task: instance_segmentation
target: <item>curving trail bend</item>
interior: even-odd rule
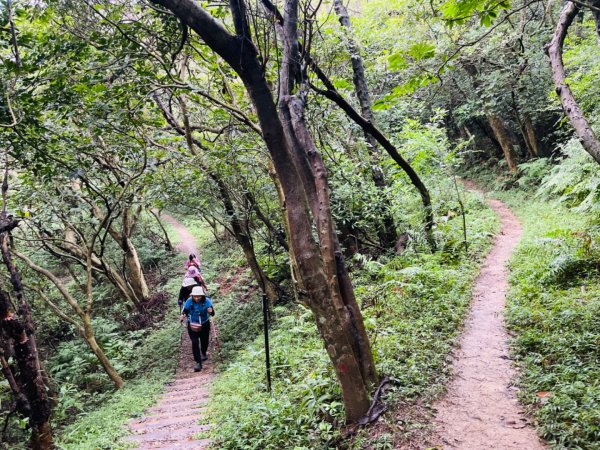
[[[503,321],[503,313],[508,285],[506,265],[522,234],[520,222],[505,204],[498,200],[487,199],[488,203],[500,217],[502,225],[501,231],[495,238],[493,249],[487,257],[474,286],[470,313],[465,325],[459,348],[455,352],[453,366],[454,376],[448,387],[448,392],[434,407],[438,411],[435,421],[435,442],[438,448],[468,450],[541,450],[546,448],[529,422],[516,398],[516,388],[511,384],[516,375],[509,356],[508,336]],[[466,182],[466,188],[478,190],[474,184]]]

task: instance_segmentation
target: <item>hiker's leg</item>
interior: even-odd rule
[[[197,333],[191,330],[191,329],[188,324],[187,330],[192,343],[192,350],[194,358],[194,359],[197,363],[201,363],[201,359],[199,341],[199,333]]]
[[[205,356],[208,348],[210,332],[211,322],[209,321],[202,325],[202,328],[200,334],[200,338],[202,354]]]

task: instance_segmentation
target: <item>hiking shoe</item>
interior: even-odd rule
[[[201,358],[203,362],[204,361],[208,359],[208,357],[206,353],[203,353]]]
[[[197,363],[194,369],[194,372],[198,372],[202,370],[202,365],[201,363]]]

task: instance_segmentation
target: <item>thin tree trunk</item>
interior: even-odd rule
[[[101,347],[97,342],[94,334],[89,315],[82,316],[83,328],[83,337],[90,348],[117,389],[123,388],[124,384],[123,380],[116,370],[114,368]]]
[[[518,171],[516,157],[513,147],[513,142],[503,121],[499,116],[495,115],[488,116],[488,120],[496,138],[500,144],[509,169],[513,173]]]
[[[163,233],[165,244],[165,248],[168,253],[173,254],[174,252],[174,247],[166,230],[161,220],[159,215],[154,209],[150,208],[148,209],[153,216],[156,220]]]
[[[51,309],[55,310],[61,318],[74,325],[79,333],[94,353],[107,374],[118,389],[123,388],[123,381],[110,362],[101,348],[96,342],[94,332],[91,321],[90,313],[92,304],[91,297],[91,258],[87,258],[90,265],[88,269],[88,279],[86,285],[86,295],[88,298],[87,306],[84,310],[79,303],[70,293],[61,280],[48,270],[36,264],[26,256],[14,250],[14,254],[26,264],[31,269],[47,278],[57,289],[72,309],[75,314],[79,317],[81,323],[77,323],[74,319],[70,319],[67,315],[61,312],[55,304],[45,297],[44,299]]]
[[[352,27],[348,13],[346,8],[341,0],[334,0],[334,8],[339,18],[340,25],[348,31],[345,32],[353,71],[353,83],[355,87],[355,93],[360,105],[361,113],[362,117],[371,123],[375,123],[372,110],[372,104],[367,83],[363,61],[358,44],[352,36]],[[365,131],[365,137],[368,149],[371,156],[371,165],[372,178],[377,188],[381,191],[383,196],[384,209],[382,212],[382,226],[379,227],[378,234],[381,245],[385,248],[393,248],[397,238],[397,234],[393,218],[390,212],[391,210],[390,202],[385,193],[387,185],[381,166],[382,163],[377,141],[371,134]]]
[[[409,163],[402,156],[397,149],[374,124],[363,117],[341,96],[333,84],[325,74],[310,58],[307,62],[320,80],[325,85],[326,90],[319,89],[312,85],[313,90],[337,104],[347,115],[352,120],[366,132],[373,136],[377,141],[386,151],[398,166],[405,172],[409,179],[420,195],[423,206],[424,214],[424,228],[427,239],[431,248],[435,251],[436,245],[432,232],[434,222],[433,209],[429,192],[427,188],[419,176]]]
[[[600,142],[588,122],[583,112],[579,106],[569,86],[566,81],[566,75],[562,57],[562,52],[564,43],[569,27],[580,10],[579,6],[569,0],[562,8],[555,32],[551,41],[545,48],[547,54],[550,61],[554,83],[564,111],[575,131],[584,149],[593,157],[596,162],[600,164]]]
[[[270,304],[274,304],[279,298],[278,292],[282,290],[272,282],[266,275],[258,262],[249,232],[248,227],[243,227],[239,218],[229,191],[225,183],[217,173],[205,167],[202,167],[205,171],[209,178],[213,180],[217,186],[230,224],[233,236],[242,248],[248,264],[254,276],[262,291],[266,294]],[[155,101],[161,110],[163,115],[171,127],[179,134],[185,137],[189,149],[192,155],[198,155],[196,147],[202,148],[202,145],[192,135],[185,99],[181,96],[177,96],[183,118],[183,128],[171,114],[165,105],[161,102],[159,96],[154,96]]]
[[[538,157],[539,153],[539,146],[534,127],[531,117],[527,112],[523,116],[523,124],[524,132],[523,134],[531,157],[533,158]]]
[[[224,182],[219,178],[212,174],[211,178],[215,181],[218,187],[233,234],[237,242],[241,246],[249,266],[262,291],[266,294],[270,304],[273,305],[279,298],[278,292],[273,283],[266,275],[258,262],[247,223],[247,219],[241,220],[235,208],[228,190]]]

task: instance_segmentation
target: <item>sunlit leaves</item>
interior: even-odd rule
[[[511,8],[510,1],[486,0],[448,0],[443,3],[440,9],[442,13],[442,17],[447,23],[451,27],[455,25],[462,24],[474,17],[478,18],[482,26],[490,26],[500,11]]]

